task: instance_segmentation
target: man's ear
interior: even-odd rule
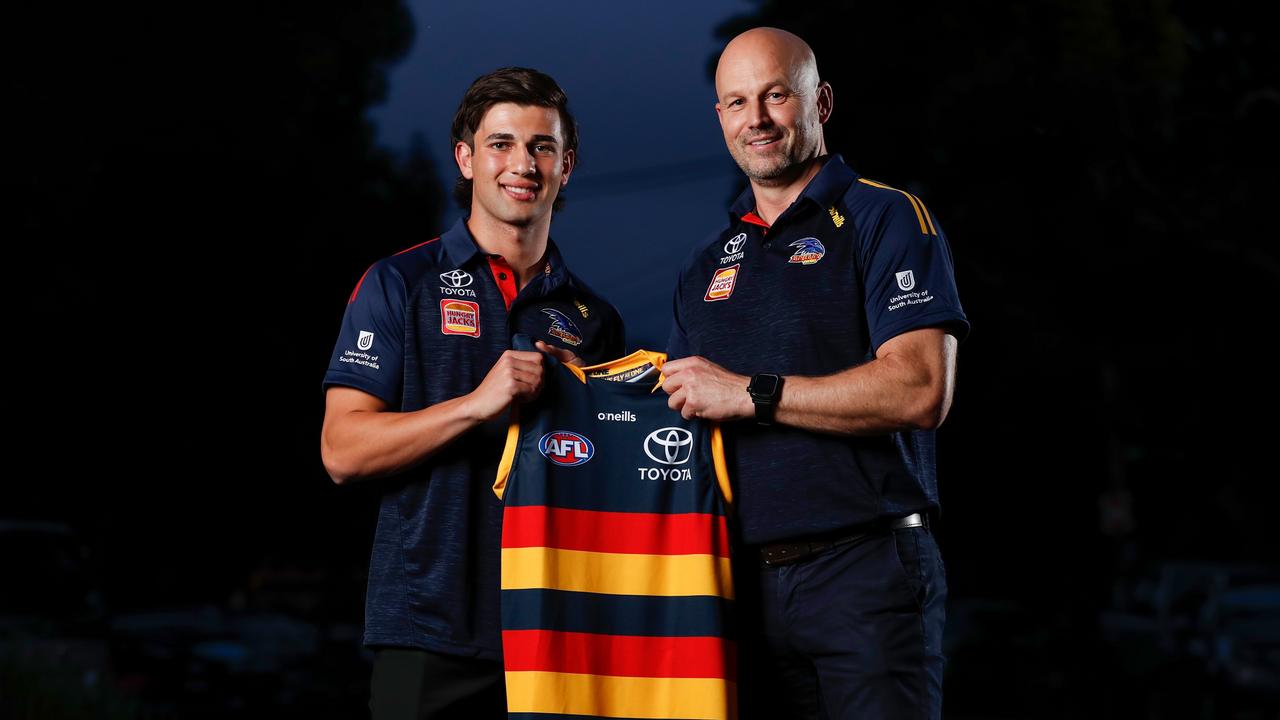
[[[473,150],[467,143],[459,141],[455,146],[455,161],[463,178],[469,180],[473,180],[473,171],[472,166]]]
[[[817,90],[817,99],[820,124],[825,124],[830,118],[834,109],[834,104],[833,91],[831,85],[826,82],[821,82]]]
[[[562,161],[562,173],[561,188],[567,185],[571,174],[574,168],[576,161],[576,154],[574,150],[567,150],[564,154]]]

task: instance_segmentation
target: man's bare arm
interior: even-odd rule
[[[883,343],[872,361],[828,376],[818,377],[786,376],[774,422],[808,430],[843,435],[879,434],[906,430],[935,428],[943,422],[950,407],[955,382],[957,339],[937,327],[906,332]],[[730,372],[700,356],[671,361],[662,367],[666,378],[663,387],[669,394],[669,405],[684,416],[726,421],[754,418],[754,407],[745,389],[751,378]]]
[[[326,410],[321,436],[321,455],[326,471],[337,484],[395,473],[422,462],[472,428],[499,415],[513,402],[533,399],[541,389],[543,366],[541,353],[509,351],[502,355],[477,388],[470,393],[414,412],[391,412],[380,398],[350,387],[330,387],[326,394]]]

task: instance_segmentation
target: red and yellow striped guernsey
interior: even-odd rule
[[[578,370],[548,359],[547,378],[538,402],[521,408],[521,419],[512,426],[494,490],[505,502],[502,542],[502,625],[509,717],[522,719],[587,718],[648,718],[730,720],[736,717],[736,647],[728,624],[733,597],[726,512],[730,492],[718,426],[684,419],[666,406],[666,394],[656,390],[665,356],[645,350],[619,360]]]

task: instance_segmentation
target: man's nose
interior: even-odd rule
[[[748,119],[748,124],[750,128],[767,128],[772,126],[772,119],[769,113],[767,104],[758,100],[747,104]]]
[[[534,173],[536,169],[536,161],[530,148],[523,147],[519,150],[512,153],[512,164],[510,169],[515,173],[521,175],[528,175]]]

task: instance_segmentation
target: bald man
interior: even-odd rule
[[[937,220],[917,196],[859,176],[826,148],[823,128],[834,109],[833,89],[821,79],[813,52],[802,39],[781,30],[760,27],[737,36],[724,48],[716,72],[717,111],[728,150],[751,183],[730,209],[727,225],[700,245],[679,275],[664,389],[682,415],[724,422],[737,490],[737,520],[750,572],[736,574],[760,583],[738,591],[747,621],[742,641],[744,712],[772,718],[935,718],[940,716],[945,584],[943,565],[927,523],[938,510],[933,433],[948,414],[954,385],[957,345],[969,328],[955,288],[950,250]]]

